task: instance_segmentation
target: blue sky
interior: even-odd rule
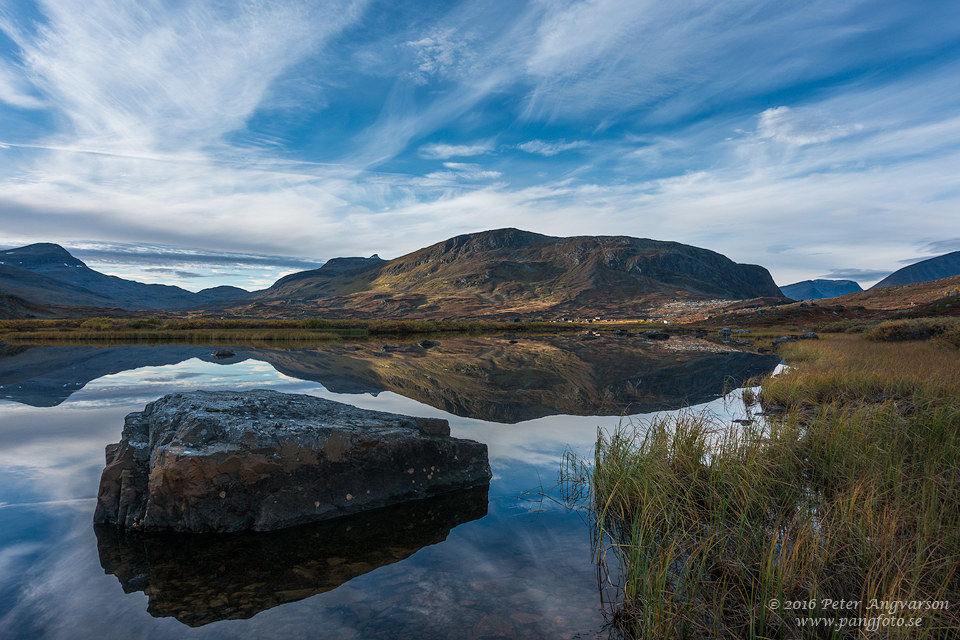
[[[757,2],[534,1],[530,2],[203,1],[0,0],[0,245],[57,241],[100,270],[151,282],[179,284],[193,290],[225,283],[257,288],[279,276],[340,255],[394,257],[461,233],[508,226],[554,235],[627,235],[688,243],[769,268],[779,285],[813,277],[850,277],[867,285],[909,262],[960,248],[960,3],[855,1]]]

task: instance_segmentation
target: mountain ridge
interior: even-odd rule
[[[960,275],[960,250],[911,264],[896,271],[874,285],[871,289],[939,280],[948,277]]]
[[[795,300],[831,298],[861,291],[863,290],[857,282],[849,280],[814,279],[816,280],[807,280],[779,287],[784,295]]]
[[[767,269],[757,265],[739,264],[718,253],[681,243],[623,236],[591,236],[557,237],[510,228],[454,236],[389,261],[378,256],[333,258],[317,269],[287,275],[265,290],[251,292],[222,285],[194,293],[169,285],[145,284],[95,272],[57,244],[41,243],[0,252],[0,292],[41,304],[120,308],[128,310],[179,309],[259,315],[265,306],[284,314],[366,318],[494,318],[558,314],[636,316],[651,306],[677,301],[714,299],[783,298]]]
[[[131,310],[188,308],[212,303],[243,299],[253,294],[239,288],[224,286],[207,289],[194,293],[173,285],[147,284],[101,273],[90,268],[59,245],[51,243],[36,243],[22,247],[0,251],[0,293],[18,296],[33,303],[116,308]]]
[[[319,312],[360,317],[485,317],[555,313],[612,313],[632,315],[647,305],[684,299],[784,297],[764,267],[737,263],[716,252],[679,243],[621,236],[579,236],[562,238],[509,228],[459,235],[388,261],[372,261],[338,273],[323,273],[323,268],[293,276],[253,296],[250,301],[260,304],[303,303]]]

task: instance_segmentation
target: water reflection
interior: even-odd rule
[[[662,408],[722,393],[727,375],[741,376],[773,360],[719,352],[694,341],[671,340],[659,345],[628,339],[549,337],[533,339],[442,339],[437,347],[371,344],[288,350],[235,348],[236,357],[217,361],[205,346],[121,347],[34,347],[0,352],[0,402],[0,637],[62,639],[115,637],[232,639],[239,638],[480,638],[484,637],[563,638],[605,636],[588,531],[579,517],[547,499],[540,505],[516,499],[525,490],[551,487],[566,449],[589,457],[599,426],[612,430],[625,410],[622,399],[646,400]],[[315,538],[281,544],[282,552],[251,546],[225,554],[143,538],[96,537],[90,523],[106,444],[118,441],[125,416],[164,394],[197,389],[264,389],[315,395],[369,409],[448,419],[454,436],[487,443],[494,473],[485,517],[440,527],[436,538],[396,542],[399,557],[365,573],[343,573],[349,582],[323,592],[338,576],[319,573],[299,583],[298,567],[349,555],[320,551]],[[210,594],[228,594],[226,608],[253,584],[249,618],[204,603],[205,613],[192,600],[202,600],[209,583]],[[742,417],[742,403],[718,400],[700,407],[729,419]],[[191,628],[173,615],[194,617],[196,625],[207,615],[226,618]],[[377,566],[375,558],[339,563],[342,573],[360,562]],[[294,591],[315,589],[317,594],[297,601]],[[534,415],[515,427],[501,424]],[[296,559],[289,564],[276,560],[284,554]],[[373,551],[392,547],[369,542]]]
[[[487,515],[488,487],[481,487],[329,521],[263,533],[217,534],[183,534],[171,533],[144,535],[123,532],[106,525],[95,525],[100,562],[105,571],[118,577],[125,593],[142,591],[149,596],[148,612],[155,617],[172,617],[194,628],[220,620],[249,618],[264,610],[330,591],[361,575],[409,557],[424,547],[444,541],[454,527]]]
[[[637,338],[582,336],[542,336],[511,340],[503,338],[448,338],[428,350],[416,344],[372,344],[287,349],[234,347],[235,357],[223,360],[215,359],[209,347],[175,346],[145,347],[34,347],[0,360],[0,392],[5,398],[34,406],[55,406],[94,379],[134,368],[172,364],[193,358],[225,366],[248,360],[263,361],[281,373],[297,379],[318,382],[331,392],[345,394],[392,392],[458,416],[511,424],[552,415],[601,416],[644,413],[708,401],[754,376],[768,373],[779,363],[779,357],[720,348],[698,339],[675,339],[668,342],[650,342]]]
[[[172,365],[194,358],[215,361],[209,347],[166,345],[161,347],[133,346],[100,347],[90,346],[24,346],[13,347],[13,355],[0,358],[0,397],[36,407],[51,407],[59,405],[77,391],[98,378],[142,367]]]

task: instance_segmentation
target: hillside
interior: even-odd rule
[[[865,291],[825,300],[820,304],[832,304],[864,306],[869,309],[886,310],[906,310],[927,305],[933,304],[947,297],[960,294],[960,275],[936,280],[877,288],[876,286]]]
[[[92,269],[57,244],[39,243],[0,252],[0,294],[14,295],[36,304],[101,307],[115,307],[130,310],[183,308],[250,297],[250,292],[234,287],[222,286],[194,293],[175,286],[141,283],[103,274]]]
[[[893,273],[874,285],[871,289],[876,289],[894,286],[938,280],[953,276],[960,275],[960,250],[909,265]]]
[[[862,291],[861,287],[857,282],[850,280],[832,280],[819,279],[815,280],[808,280],[780,287],[784,295],[795,300],[820,299],[829,298]]]
[[[651,306],[678,300],[733,299],[783,296],[767,271],[761,266],[737,264],[718,253],[682,244],[621,236],[588,236],[560,238],[512,229],[502,229],[458,236],[389,261],[355,259],[338,274],[321,269],[288,276],[252,298],[258,305],[297,304],[303,311],[348,317],[490,317],[565,315],[634,316]]]
[[[282,299],[294,297],[304,298],[310,295],[318,285],[327,283],[335,277],[346,273],[363,271],[376,266],[385,262],[375,254],[369,258],[355,257],[344,257],[332,259],[323,264],[320,268],[291,274],[279,279],[268,289],[259,293],[258,298]]]

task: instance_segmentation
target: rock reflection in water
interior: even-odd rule
[[[407,558],[422,548],[444,541],[454,527],[487,515],[488,487],[481,487],[320,523],[263,533],[217,534],[128,534],[106,525],[95,525],[101,564],[106,573],[116,575],[126,593],[142,591],[149,597],[148,612],[155,617],[173,616],[182,623],[195,627],[221,620],[249,618],[264,610],[330,591],[360,575]]]

